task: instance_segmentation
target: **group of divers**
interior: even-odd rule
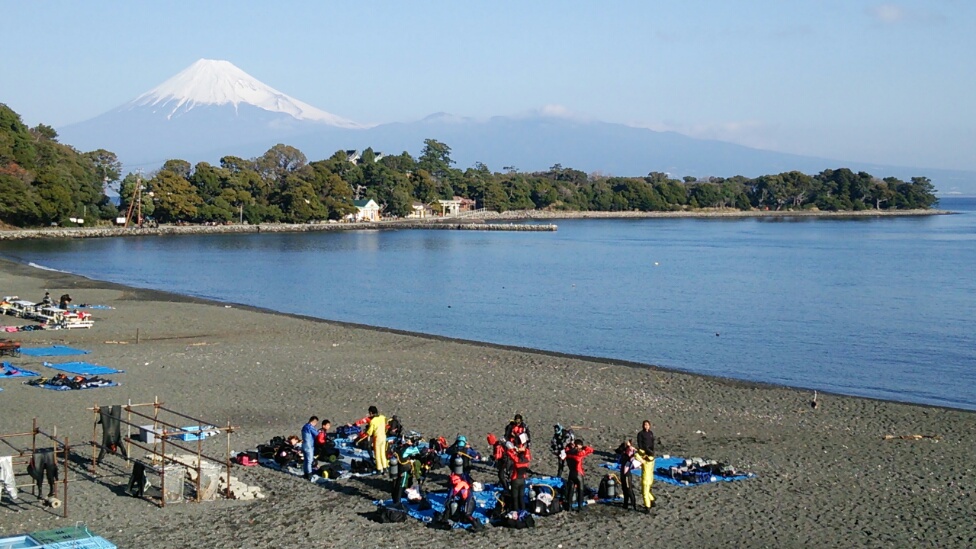
[[[488,433],[487,440],[492,452],[485,458],[475,450],[464,435],[459,435],[449,446],[443,437],[431,438],[425,442],[416,432],[405,433],[397,415],[389,419],[374,406],[369,406],[368,415],[355,422],[339,427],[335,434],[330,434],[331,421],[312,416],[302,429],[300,441],[293,437],[293,443],[301,448],[304,477],[310,481],[318,469],[318,460],[333,461],[339,454],[334,437],[358,432],[354,442],[356,446],[369,452],[371,469],[378,473],[389,473],[393,480],[391,495],[394,506],[400,506],[405,494],[409,501],[422,491],[427,472],[441,462],[440,454],[446,453],[448,457],[450,488],[445,507],[453,510],[452,519],[473,523],[475,481],[471,477],[472,462],[487,461],[494,465],[506,509],[520,513],[528,511],[526,504],[526,485],[532,462],[531,433],[521,414],[516,414],[506,426],[503,439]],[[645,420],[635,438],[626,440],[615,450],[620,470],[620,484],[624,508],[638,510],[633,474],[640,470],[643,511],[650,512],[655,500],[651,490],[654,477],[654,448],[655,440],[650,420]],[[584,459],[595,451],[571,430],[558,424],[554,426],[549,451],[557,461],[557,476],[561,478],[565,467],[569,476],[563,480],[562,510],[571,510],[573,501],[580,512],[584,503]]]

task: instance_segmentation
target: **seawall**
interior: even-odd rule
[[[150,228],[93,227],[26,229],[0,231],[0,240],[36,239],[41,238],[65,239],[72,238],[92,238],[196,234],[251,234],[276,232],[302,232],[368,230],[466,230],[489,231],[544,232],[557,231],[557,224],[528,224],[443,221],[419,222],[389,221],[389,222],[354,223],[286,224],[263,224],[251,225],[243,224],[221,225],[166,225]]]

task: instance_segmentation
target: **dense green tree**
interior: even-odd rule
[[[152,195],[152,200],[155,206],[153,215],[161,222],[166,223],[192,221],[196,219],[199,208],[204,204],[189,181],[179,174],[169,170],[161,170],[146,184]],[[145,194],[142,199],[145,201]]]
[[[450,177],[451,167],[455,162],[450,158],[451,149],[449,146],[433,139],[425,139],[424,143],[424,147],[417,163],[418,169],[425,170],[432,178],[444,180]]]
[[[97,177],[103,182],[104,187],[111,188],[118,183],[120,176],[121,178],[122,165],[115,153],[102,149],[97,150],[85,153],[85,156],[92,162],[95,167]]]
[[[270,182],[282,182],[287,175],[300,169],[307,164],[307,159],[303,153],[294,147],[282,144],[276,144],[255,161],[255,168],[263,180]]]

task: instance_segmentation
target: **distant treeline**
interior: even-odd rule
[[[353,199],[374,199],[386,216],[404,217],[412,212],[414,203],[430,204],[457,196],[476,200],[477,207],[495,211],[538,209],[581,211],[672,211],[708,208],[803,210],[925,209],[937,202],[930,179],[916,176],[909,182],[844,169],[828,170],[814,176],[795,171],[752,178],[742,176],[674,179],[657,171],[642,177],[606,177],[556,165],[543,172],[523,173],[509,166],[496,173],[480,162],[463,171],[454,167],[449,145],[428,138],[418,159],[407,153],[380,157],[369,148],[356,156],[340,150],[327,159],[309,162],[301,151],[279,143],[257,158],[222,157],[219,166],[176,159],[167,161],[158,171],[144,176],[130,173],[121,179],[121,165],[114,153],[104,150],[82,153],[57,141],[55,129],[42,124],[29,129],[15,112],[0,103],[0,220],[15,226],[71,225],[71,218],[84,218],[87,225],[125,215],[138,195],[142,216],[151,216],[160,222],[221,222],[232,221],[297,223],[340,218],[356,211]],[[117,188],[122,202],[118,207],[104,194],[107,187]]]

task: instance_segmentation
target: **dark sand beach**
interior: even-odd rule
[[[76,457],[70,475],[68,519],[41,505],[28,489],[17,511],[0,505],[0,532],[7,535],[72,525],[79,520],[120,547],[644,547],[967,547],[976,546],[976,457],[976,413],[822,394],[813,410],[811,392],[710,378],[637,365],[594,360],[327,322],[125,287],[0,261],[0,293],[39,301],[47,288],[54,296],[69,292],[77,303],[109,304],[113,310],[95,310],[92,329],[23,332],[5,335],[28,346],[65,344],[93,351],[83,359],[126,371],[114,377],[122,387],[60,393],[23,385],[20,379],[0,379],[0,433],[24,432],[36,416],[42,429],[69,436]],[[515,412],[522,412],[534,433],[534,471],[555,474],[555,461],[547,449],[553,423],[572,425],[598,452],[586,460],[588,484],[594,487],[604,470],[597,467],[624,438],[633,438],[645,417],[653,421],[658,453],[720,460],[757,476],[750,480],[691,487],[654,484],[658,504],[649,516],[605,504],[541,519],[533,530],[488,529],[483,533],[431,531],[416,520],[394,525],[371,522],[372,500],[388,497],[388,479],[347,479],[323,487],[262,467],[236,468],[233,474],[267,494],[265,500],[186,503],[161,507],[122,494],[129,470],[122,458],[110,456],[94,478],[82,464],[91,455],[92,405],[150,402],[157,397],[174,409],[217,423],[240,427],[231,439],[233,450],[251,449],[277,435],[297,434],[312,413],[341,424],[363,417],[369,404],[401,417],[407,429],[450,438],[461,432],[484,451],[487,432],[500,433]],[[22,357],[10,361],[29,370],[51,358]],[[217,436],[204,442],[208,452],[223,453],[226,440]],[[883,437],[914,434],[938,437],[909,440]],[[490,482],[493,472],[476,470],[475,476]],[[446,486],[443,468],[432,480]],[[7,325],[24,323],[12,317],[1,317]]]

